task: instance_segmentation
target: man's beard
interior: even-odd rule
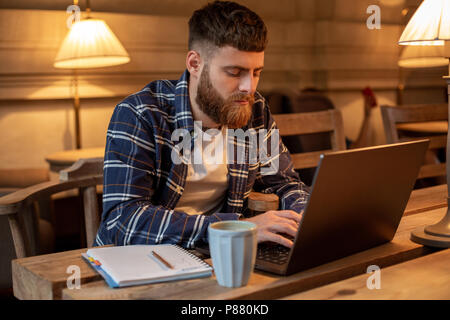
[[[212,85],[209,75],[209,69],[208,65],[205,65],[202,71],[199,82],[197,92],[196,101],[201,111],[207,115],[212,120],[216,123],[222,125],[227,125],[229,128],[234,129],[241,128],[247,124],[252,114],[252,107],[254,103],[254,97],[245,93],[237,92],[232,93],[227,99],[223,99],[217,90]],[[241,105],[235,101],[248,101],[247,105]]]

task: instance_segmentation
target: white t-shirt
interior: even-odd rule
[[[175,209],[177,211],[183,211],[190,215],[205,214],[209,214],[219,212],[223,205],[228,187],[227,175],[226,152],[227,147],[226,142],[226,127],[223,125],[221,130],[215,129],[209,129],[204,133],[196,122],[195,125],[197,127],[195,131],[201,135],[195,139],[195,145],[190,164],[188,164],[188,171],[184,191]]]

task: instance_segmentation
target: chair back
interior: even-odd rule
[[[430,140],[429,148],[424,165],[421,168],[417,179],[446,176],[446,165],[438,160],[434,151],[441,148],[446,148],[447,142],[447,130],[441,130],[438,132],[432,129],[433,124],[436,125],[439,123],[429,123],[434,121],[448,121],[448,104],[432,104],[428,105],[413,105],[391,106],[380,106],[387,143],[395,143],[426,138]],[[416,130],[410,129],[404,125],[406,124],[428,123],[430,128],[429,133],[422,129]]]
[[[31,207],[35,202],[47,198],[56,193],[78,189],[84,204],[84,214],[86,230],[86,239],[89,246],[93,244],[100,221],[100,216],[97,201],[97,196],[96,187],[103,184],[103,158],[92,158],[90,159],[80,159],[70,167],[60,172],[60,180],[40,183],[17,191],[0,198],[0,215],[6,215],[8,218],[14,245],[17,258],[35,255],[38,241],[36,226],[37,217]]]
[[[310,134],[323,133],[328,133],[331,149],[320,150],[298,153],[288,148],[291,153],[295,169],[313,168],[317,166],[321,154],[333,151],[346,150],[342,115],[338,109],[325,110],[326,111],[285,114],[274,114],[273,116],[278,128],[283,141],[283,138]]]
[[[320,158],[320,154],[334,151],[345,150],[345,138],[343,128],[343,121],[340,111],[336,109],[326,110],[327,111],[280,114],[272,114],[283,142],[291,153],[294,169],[306,169],[313,170],[318,164]],[[276,210],[279,206],[279,198],[274,194],[263,194],[258,192],[252,191],[249,196],[248,201],[248,206],[251,215],[271,210]],[[330,148],[326,149],[321,148],[323,144],[316,145],[316,151],[306,152],[297,152],[296,146],[301,143],[301,135],[316,134],[321,133],[327,135]]]

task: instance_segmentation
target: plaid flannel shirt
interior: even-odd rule
[[[265,193],[274,193],[279,196],[281,209],[290,209],[299,213],[305,206],[309,193],[307,186],[301,182],[293,167],[290,154],[279,138],[279,157],[273,155],[271,160],[276,158],[279,164],[279,171],[272,175],[261,175],[261,162],[251,163],[248,159],[248,143],[235,137],[231,142],[232,147],[245,146],[247,160],[242,163],[228,164],[228,188],[222,211],[211,215],[191,215],[173,210],[183,193],[188,167],[186,163],[175,164],[171,159],[171,153],[176,144],[171,139],[173,130],[186,128],[189,132],[194,133],[194,125],[191,111],[188,87],[189,74],[186,70],[178,81],[163,80],[151,82],[140,91],[126,98],[116,106],[108,127],[104,163],[103,209],[102,219],[94,245],[112,244],[117,245],[175,243],[187,248],[193,248],[199,242],[207,242],[207,228],[210,223],[223,220],[238,220],[245,210],[249,193],[253,190]],[[252,116],[247,126],[241,129],[267,129],[267,140],[276,128],[265,100],[260,94],[256,92]]]

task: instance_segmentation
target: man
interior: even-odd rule
[[[186,58],[186,70],[178,81],[161,80],[150,83],[139,92],[128,97],[116,106],[108,129],[104,168],[104,188],[102,221],[96,240],[95,245],[113,244],[118,245],[138,244],[175,243],[191,249],[201,242],[207,242],[207,229],[209,224],[217,221],[244,219],[255,223],[258,228],[257,234],[258,242],[271,241],[290,247],[293,243],[288,236],[295,236],[308,195],[306,187],[299,179],[293,168],[289,153],[278,137],[276,141],[280,152],[269,156],[270,161],[277,161],[278,170],[270,175],[262,173],[262,161],[250,163],[248,159],[250,144],[232,137],[226,143],[216,144],[215,140],[226,139],[230,129],[254,130],[267,129],[265,140],[275,136],[276,128],[265,101],[256,89],[264,63],[264,52],[267,42],[267,30],[260,17],[248,9],[236,3],[216,1],[194,12],[189,22],[189,51]],[[275,193],[279,196],[281,210],[271,211],[249,218],[243,216],[251,189],[266,193]],[[209,162],[185,161],[199,155],[204,159],[214,152],[216,159],[230,159],[223,155],[240,148],[245,161]],[[189,132],[192,138],[193,153],[180,149],[178,132]]]

